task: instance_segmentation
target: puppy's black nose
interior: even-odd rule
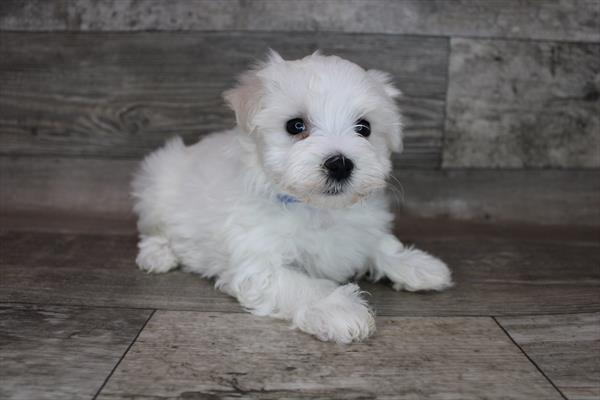
[[[348,178],[351,174],[354,167],[353,163],[350,159],[346,158],[341,154],[338,154],[331,157],[326,160],[323,165],[327,171],[328,176],[332,179],[339,182],[344,180]]]

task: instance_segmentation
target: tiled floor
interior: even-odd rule
[[[377,311],[377,333],[366,342],[347,346],[325,343],[288,328],[288,323],[244,314],[235,301],[213,289],[211,283],[180,271],[164,275],[146,275],[134,267],[136,237],[129,222],[58,220],[18,219],[3,215],[0,244],[0,399],[254,399],[309,398],[332,399],[600,399],[600,230],[472,225],[438,221],[414,221],[398,225],[398,236],[444,258],[454,270],[457,287],[440,294],[395,293],[385,284],[360,284],[372,294],[370,301]]]

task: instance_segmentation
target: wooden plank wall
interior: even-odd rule
[[[350,59],[364,66],[388,70],[405,95],[400,102],[406,118],[406,151],[395,158],[397,176],[409,183],[417,180],[421,170],[430,170],[439,183],[431,190],[421,189],[419,200],[431,205],[425,214],[416,207],[404,207],[415,215],[482,218],[477,204],[488,204],[496,190],[465,198],[458,207],[453,199],[439,198],[439,185],[453,185],[441,169],[512,169],[499,179],[515,183],[517,194],[533,189],[521,184],[533,174],[513,168],[536,168],[544,198],[561,196],[574,178],[568,174],[556,181],[556,174],[538,168],[590,170],[576,175],[578,186],[592,188],[573,203],[556,200],[548,209],[554,223],[581,223],[599,225],[600,172],[600,0],[565,0],[529,2],[515,0],[433,1],[301,0],[174,0],[167,3],[159,0],[7,0],[0,2],[0,153],[0,178],[20,186],[0,189],[0,208],[9,211],[16,208],[68,209],[79,203],[81,210],[121,213],[128,205],[96,202],[93,183],[75,180],[59,200],[50,200],[43,194],[58,188],[47,186],[65,175],[92,176],[96,173],[57,171],[41,180],[38,172],[48,165],[115,171],[114,191],[125,192],[130,165],[171,136],[180,134],[188,143],[211,131],[230,127],[234,115],[226,108],[219,94],[232,84],[235,76],[271,47],[290,58],[302,56],[318,48]],[[489,219],[520,219],[528,213],[496,207],[496,211],[482,213]],[[569,214],[575,203],[580,211],[575,219]],[[545,223],[540,213],[528,220]],[[29,192],[27,199],[14,193]]]
[[[0,61],[3,112],[0,118],[0,155],[66,156],[112,158],[139,158],[161,145],[168,136],[180,135],[190,142],[205,134],[233,127],[233,114],[221,99],[221,93],[233,84],[236,76],[268,51],[269,46],[279,50],[287,58],[298,58],[317,50],[346,57],[368,68],[380,68],[391,72],[406,95],[401,101],[407,121],[407,150],[404,163],[413,166],[439,165],[441,148],[448,52],[446,40],[437,38],[395,37],[387,35],[354,36],[345,34],[288,33],[284,35],[269,33],[207,32],[145,33],[134,34],[100,33],[81,34],[63,33],[4,33],[0,51],[3,56]]]

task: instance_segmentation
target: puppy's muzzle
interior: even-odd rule
[[[342,182],[347,180],[351,175],[354,168],[354,163],[343,155],[341,154],[337,154],[332,156],[325,160],[323,166],[329,179],[330,179],[336,182]]]

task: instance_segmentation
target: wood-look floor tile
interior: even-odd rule
[[[364,399],[560,399],[560,395],[519,350],[491,318],[466,318],[460,317],[438,318],[378,318],[376,334],[364,343],[344,345],[321,342],[301,332],[290,330],[287,323],[253,315],[168,311],[157,311],[99,395],[99,399],[163,398],[194,399],[279,399],[283,398]]]
[[[540,316],[504,317],[497,319],[515,341],[570,400],[596,400],[600,398],[600,312],[589,314],[554,315]]]
[[[600,311],[600,271],[597,267],[600,263],[600,246],[592,242],[539,241],[518,239],[481,237],[425,237],[421,235],[413,239],[417,246],[438,256],[447,262],[453,271],[456,286],[442,293],[417,293],[395,292],[384,282],[374,284],[361,282],[361,287],[371,293],[369,300],[379,315],[402,316],[487,315],[517,315]],[[39,232],[2,232],[0,236],[2,247],[0,254],[0,302],[36,303],[186,310],[241,312],[241,307],[234,299],[214,289],[213,283],[198,276],[177,271],[161,275],[149,275],[137,269],[134,262],[137,249],[135,236],[108,235],[58,234]]]
[[[177,271],[162,275],[148,274],[138,269],[135,263],[137,237],[130,235],[84,235],[17,232],[0,233],[2,248],[0,255],[0,301],[5,302],[105,306],[139,308],[161,308],[221,311],[242,311],[236,300],[214,289],[212,283],[195,275]]]
[[[0,398],[16,400],[69,399],[91,399],[101,386],[135,338],[150,314],[150,310],[135,310],[40,306],[0,305]]]
[[[586,243],[513,239],[497,239],[483,236],[476,238],[423,238],[415,240],[417,246],[443,259],[452,268],[455,287],[440,293],[420,293],[394,292],[380,284],[361,284],[362,288],[373,293],[370,301],[381,315],[507,315],[582,312],[600,311],[600,245],[590,242]]]

